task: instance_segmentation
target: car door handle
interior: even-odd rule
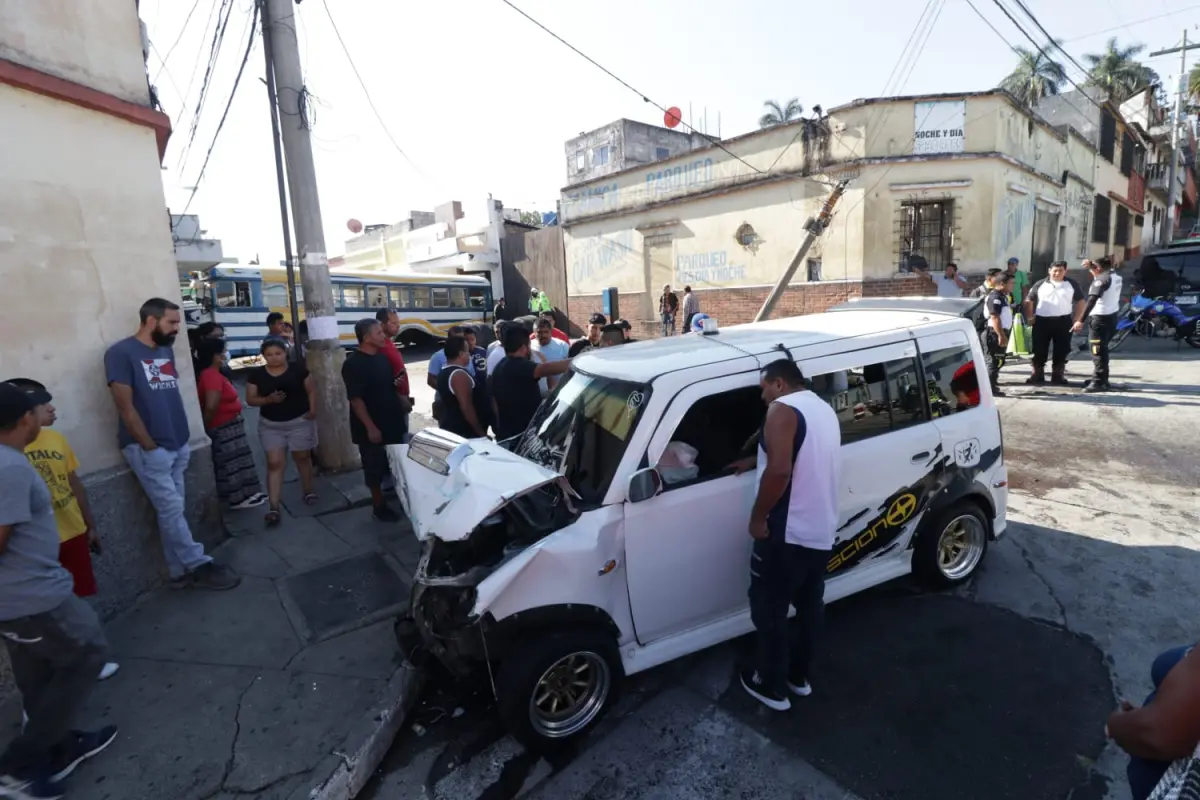
[[[927,461],[931,455],[931,451],[923,451],[913,455],[910,460],[915,464]]]

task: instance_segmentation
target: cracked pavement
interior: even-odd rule
[[[1103,739],[1103,720],[1121,696],[1138,703],[1149,690],[1149,664],[1162,649],[1193,642],[1200,600],[1186,588],[1200,583],[1200,555],[1195,537],[1200,518],[1200,455],[1193,432],[1200,429],[1200,353],[1164,341],[1130,342],[1113,358],[1112,379],[1126,391],[1089,397],[1074,390],[1036,390],[1023,386],[1028,366],[1011,364],[1001,376],[1010,396],[1000,400],[1012,488],[1008,534],[993,545],[975,580],[951,593],[924,594],[904,579],[832,605],[813,695],[786,714],[774,714],[747,699],[733,675],[745,640],[720,646],[626,680],[622,699],[578,751],[548,760],[526,752],[500,730],[484,687],[434,686],[392,749],[365,798],[595,800],[722,797],[950,800],[1128,798],[1122,753]],[[1068,375],[1079,381],[1091,367],[1084,358],[1069,365]]]

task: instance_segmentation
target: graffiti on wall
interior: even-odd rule
[[[713,284],[726,284],[734,282],[745,282],[749,269],[744,265],[731,263],[727,251],[722,250],[696,254],[680,255],[676,257],[675,281],[676,285]]]
[[[998,250],[996,254],[999,257],[1008,257],[1018,250],[1023,237],[1031,240],[1034,215],[1035,199],[1032,193],[1022,194],[1008,191],[1002,202],[1000,212],[997,218],[999,229],[996,236]]]
[[[634,250],[634,232],[628,229],[608,234],[570,240],[568,251],[572,282],[571,291],[575,293],[590,293],[617,282],[622,275],[622,270],[635,262],[640,264],[640,253]]]

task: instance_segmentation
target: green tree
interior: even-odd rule
[[[1063,66],[1044,53],[1050,49],[1049,45],[1038,53],[1020,46],[1013,48],[1018,60],[1013,71],[1002,80],[999,87],[1013,95],[1027,106],[1032,107],[1045,97],[1057,95],[1068,79]]]
[[[1194,100],[1200,101],[1200,62],[1190,70],[1188,78],[1188,94]]]
[[[520,223],[541,227],[542,225],[542,216],[541,212],[533,211],[521,211],[520,216]]]
[[[1109,39],[1103,52],[1096,54],[1085,54],[1083,57],[1090,67],[1087,82],[1090,85],[1102,88],[1113,102],[1118,103],[1122,102],[1137,92],[1160,81],[1156,72],[1134,58],[1145,50],[1145,45],[1139,44],[1124,46],[1119,45],[1117,39],[1114,37]]]
[[[763,129],[787,123],[801,117],[803,109],[797,98],[792,98],[784,106],[773,100],[764,102],[764,106],[768,111],[759,118],[759,126]]]

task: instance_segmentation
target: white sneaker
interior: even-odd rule
[[[109,679],[119,670],[120,666],[117,662],[107,662],[104,665],[98,676],[98,680],[103,681]]]
[[[807,680],[801,685],[793,684],[789,678],[787,683],[789,690],[794,694],[798,696],[805,697],[810,696],[813,692],[812,686]]]
[[[235,510],[242,510],[263,505],[267,499],[263,494],[256,494],[236,504],[231,504],[231,508]]]

